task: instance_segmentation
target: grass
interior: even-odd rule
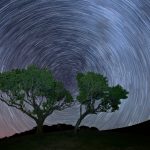
[[[82,130],[76,135],[74,135],[72,131],[64,131],[56,132],[46,133],[40,137],[39,137],[35,135],[28,135],[16,137],[0,140],[0,150],[150,150],[150,136],[146,135],[131,134],[115,132],[100,132],[92,130]]]

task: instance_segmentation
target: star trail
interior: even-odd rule
[[[0,0],[0,71],[2,72],[17,68],[25,68],[31,64],[35,64],[41,67],[48,67],[53,73],[55,78],[63,82],[66,88],[70,90],[73,95],[77,94],[76,75],[79,72],[83,72],[92,71],[100,73],[108,77],[110,85],[120,84],[129,91],[129,98],[121,104],[119,111],[112,113],[101,113],[97,115],[88,116],[82,123],[84,125],[97,127],[100,130],[122,127],[132,125],[150,119],[150,69],[150,0]],[[9,136],[15,133],[22,132],[33,128],[35,125],[34,121],[29,118],[21,112],[13,108],[10,108],[1,102],[0,105],[0,137]],[[74,124],[79,114],[78,104],[72,108],[66,110],[62,112],[56,112],[45,121],[45,124],[50,125],[59,123]]]

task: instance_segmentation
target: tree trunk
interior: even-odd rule
[[[42,135],[43,133],[43,123],[45,122],[41,121],[38,121],[37,123],[37,127],[36,134],[38,135]]]
[[[77,134],[77,133],[79,126],[84,118],[89,114],[87,111],[81,115],[80,116],[80,117],[77,121],[74,129],[74,133]]]

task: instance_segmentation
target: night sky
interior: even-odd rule
[[[128,126],[134,124],[150,119],[150,44],[150,0],[0,0],[0,71],[7,71],[16,68],[25,68],[30,64],[35,64],[41,67],[47,67],[52,71],[56,78],[64,83],[65,87],[71,91],[73,95],[77,95],[77,88],[75,79],[77,72],[83,72],[92,71],[100,73],[108,77],[110,85],[114,85],[119,84],[129,91],[129,98],[122,103],[119,110],[113,113],[101,113],[97,115],[88,116],[82,124],[90,126],[94,126],[101,130],[106,129]],[[21,112],[7,106],[1,102],[0,105],[0,137],[9,136],[17,132],[21,132],[33,128],[36,124],[28,117]],[[56,112],[44,122],[48,125],[59,123],[74,124],[79,114],[78,105],[62,112]]]

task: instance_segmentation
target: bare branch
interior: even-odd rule
[[[30,117],[35,120],[37,120],[37,118],[32,115],[27,111],[24,109],[22,105],[17,103],[12,103],[14,104],[9,103],[10,100],[6,100],[1,94],[0,100],[6,104],[7,105],[15,108],[20,110],[24,113]]]

